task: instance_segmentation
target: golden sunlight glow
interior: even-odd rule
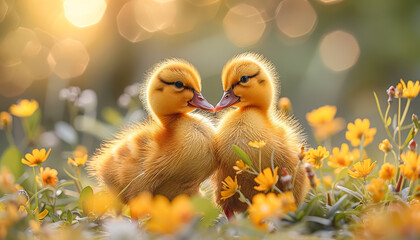
[[[63,79],[65,79],[77,77],[83,74],[89,62],[89,56],[84,46],[81,42],[75,40],[69,39],[64,39],[64,40],[57,42],[51,49],[50,53],[48,57],[48,62],[53,70],[53,72]]]
[[[353,35],[343,31],[340,30],[329,33],[322,38],[320,45],[320,53],[323,63],[329,68],[334,71],[342,71],[353,67],[356,63],[359,57],[360,53],[360,49],[357,41]]]
[[[254,44],[258,42],[262,36],[265,30],[266,26],[263,18],[258,10],[254,7],[250,5],[246,4],[239,4],[230,9],[226,15],[223,22],[224,28],[228,38],[231,41],[238,46],[243,47],[249,46]]]
[[[291,38],[295,38],[303,36],[312,33],[316,25],[317,21],[317,15],[311,4],[306,0],[283,0],[278,6],[276,13],[276,22],[279,29],[287,36]]]
[[[7,97],[11,97],[16,96],[23,93],[32,83],[32,79],[29,74],[27,68],[22,64],[18,64],[9,67],[1,66],[0,64],[0,94]]]
[[[133,0],[126,3],[121,9],[117,16],[117,23],[119,32],[121,36],[132,42],[138,42],[149,38],[154,34],[147,31],[141,26],[137,23],[136,18],[136,13],[135,9],[137,2],[136,0]]]
[[[10,66],[21,63],[23,57],[37,55],[41,49],[41,45],[38,38],[33,31],[27,28],[20,27],[15,30],[9,33],[6,37],[1,43],[0,48],[0,56],[2,56],[0,60],[1,64],[6,66]]]
[[[341,2],[343,0],[318,0],[321,2],[325,4],[332,4]]]
[[[107,6],[105,0],[64,0],[64,9],[65,15],[69,22],[78,27],[85,27],[93,25],[100,21],[104,13]]]
[[[136,13],[136,19],[137,23],[141,26],[147,31],[154,32],[168,28],[173,22],[176,16],[177,12],[177,4],[175,0],[137,0],[135,9]]]
[[[4,1],[6,0],[0,0],[0,24],[4,19],[8,10],[8,6],[6,2]]]

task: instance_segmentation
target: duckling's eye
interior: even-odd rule
[[[178,82],[174,82],[176,83],[174,84],[176,88],[183,88],[184,86],[183,82],[179,81],[176,81]]]
[[[240,78],[240,82],[243,83],[244,83],[248,82],[249,78],[249,76],[243,76]]]

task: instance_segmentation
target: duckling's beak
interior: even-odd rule
[[[228,91],[224,92],[224,93],[221,100],[219,102],[216,107],[216,111],[219,111],[230,106],[231,106],[240,101],[240,98],[234,94],[233,89],[234,88],[230,88]]]
[[[203,97],[201,93],[199,93],[194,90],[194,95],[192,99],[188,102],[188,105],[193,107],[197,108],[214,113],[215,112],[215,108]]]

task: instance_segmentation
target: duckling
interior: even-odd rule
[[[148,76],[144,92],[146,96],[145,102],[151,117],[144,122],[135,124],[122,130],[114,140],[108,142],[97,151],[89,163],[88,168],[90,175],[95,177],[112,191],[117,194],[127,187],[121,194],[121,200],[125,203],[143,191],[148,191],[155,195],[162,195],[172,199],[180,194],[192,195],[198,192],[200,183],[207,179],[214,171],[216,166],[215,158],[214,139],[215,130],[211,123],[203,117],[191,112],[197,108],[214,113],[215,109],[201,94],[201,78],[195,67],[185,60],[179,59],[170,59],[157,64]]]
[[[236,109],[229,111],[222,116],[215,136],[216,152],[218,159],[218,167],[213,177],[216,187],[215,195],[218,203],[224,210],[226,215],[229,219],[236,212],[242,212],[247,209],[247,205],[234,196],[221,201],[222,181],[229,176],[234,178],[235,174],[233,167],[238,159],[232,148],[233,144],[237,145],[249,155],[255,168],[259,171],[259,152],[248,145],[249,141],[266,141],[266,145],[262,149],[262,170],[271,166],[271,154],[274,149],[274,165],[280,169],[285,168],[295,179],[292,191],[297,204],[302,202],[307,191],[307,181],[303,167],[296,168],[299,160],[298,155],[300,148],[305,144],[301,134],[301,128],[296,120],[282,112],[275,110],[278,77],[272,64],[262,56],[254,53],[244,53],[230,59],[222,70],[222,81],[224,93],[222,98],[216,107],[216,112],[233,105]],[[237,176],[238,183],[243,194],[249,199],[259,192],[253,188],[257,185],[254,180],[256,176],[245,172]],[[283,189],[279,180],[276,187]]]

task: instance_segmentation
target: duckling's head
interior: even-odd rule
[[[201,94],[201,79],[199,74],[195,67],[187,61],[180,59],[169,59],[163,61],[157,65],[151,72],[148,79],[146,91],[147,101],[147,105],[152,114],[158,117],[179,114],[184,114],[192,111],[197,108],[212,112],[216,111],[214,108]]]
[[[264,110],[268,110],[273,104],[277,90],[277,76],[273,65],[261,55],[253,53],[244,53],[230,59],[223,69],[222,74],[222,82],[224,91],[224,95],[217,105],[215,111],[219,111],[230,106],[235,106],[240,108],[251,107],[255,107]]]

